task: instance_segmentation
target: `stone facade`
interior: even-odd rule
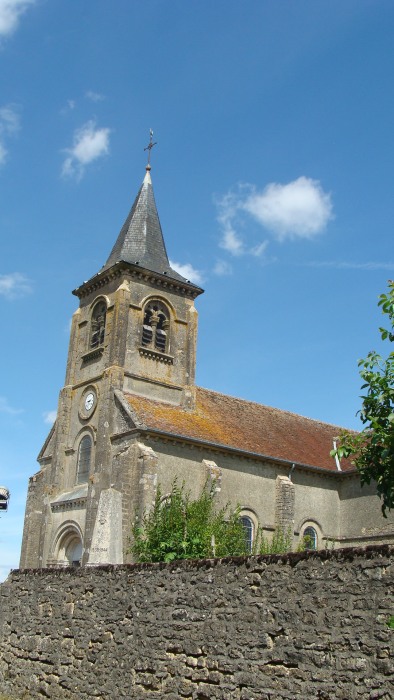
[[[159,482],[164,493],[169,492],[174,478],[184,482],[196,497],[211,473],[221,480],[217,505],[238,504],[255,533],[260,526],[268,539],[277,527],[291,531],[295,548],[306,527],[313,528],[320,549],[328,540],[336,546],[394,542],[394,518],[383,519],[373,486],[360,489],[359,479],[349,465],[337,466],[328,454],[339,428],[195,387],[197,315],[193,300],[203,291],[170,268],[154,200],[149,170],[136,200],[104,268],[73,292],[81,302],[73,317],[65,382],[59,397],[57,420],[39,456],[40,471],[30,478],[20,567],[31,568],[77,564],[120,564],[131,559],[126,552],[133,519],[151,506]]]
[[[394,549],[387,546],[273,556],[162,564],[14,571],[0,589],[0,690],[19,700],[44,697],[72,700],[121,697],[139,700],[156,698],[206,700],[291,700],[302,697],[311,700],[390,700],[394,695],[394,631],[386,624],[393,613]]]

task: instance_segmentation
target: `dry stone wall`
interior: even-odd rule
[[[394,549],[384,545],[364,549],[178,563],[53,570],[15,571],[0,588],[0,689],[12,697],[77,699],[108,698],[223,700],[357,699],[388,700],[394,697],[393,645],[394,633],[386,624],[393,613]]]

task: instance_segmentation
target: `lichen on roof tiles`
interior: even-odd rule
[[[126,398],[143,423],[150,429],[159,431],[251,453],[335,472],[337,468],[335,462],[330,456],[334,438],[340,431],[339,427],[317,421],[292,413],[197,387],[196,406],[194,410],[188,410],[181,407],[135,395],[128,394]],[[344,471],[354,470],[351,464],[344,462],[342,466]]]

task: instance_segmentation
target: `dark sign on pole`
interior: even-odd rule
[[[7,511],[8,507],[8,504],[10,496],[9,490],[6,487],[0,486],[0,511]]]

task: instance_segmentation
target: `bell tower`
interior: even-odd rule
[[[80,299],[80,306],[74,317],[67,369],[66,385],[74,386],[111,368],[117,368],[122,376],[119,388],[130,393],[135,393],[189,407],[193,406],[196,351],[197,315],[193,302],[195,297],[203,291],[170,267],[155,201],[150,173],[151,167],[148,163],[145,177],[133,205],[104,266],[96,275],[72,292]]]
[[[59,396],[57,419],[39,455],[40,471],[30,479],[20,566],[27,567],[106,561],[116,563],[124,560],[119,538],[110,536],[110,544],[100,545],[106,531],[98,522],[110,521],[113,530],[117,519],[122,518],[122,477],[114,473],[112,442],[113,435],[119,432],[119,403],[125,395],[134,394],[181,407],[186,410],[193,409],[195,402],[195,378],[197,318],[193,300],[204,291],[170,267],[152,187],[149,160],[143,182],[106,262],[96,274],[73,291],[79,300],[79,307],[73,315],[65,382]],[[100,549],[107,553],[100,560]]]

